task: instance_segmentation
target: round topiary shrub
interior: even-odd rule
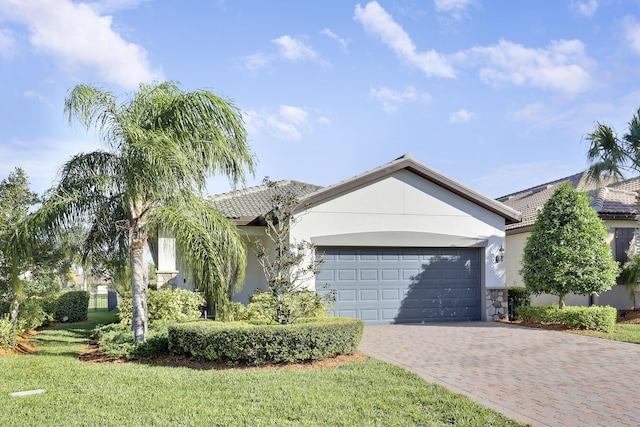
[[[355,352],[363,334],[364,322],[358,319],[333,317],[300,320],[296,323],[284,325],[258,325],[245,322],[224,322],[202,321],[171,325],[168,332],[169,350],[176,354],[185,354],[233,364],[258,365],[272,363],[292,363],[333,357],[340,354],[351,354]]]

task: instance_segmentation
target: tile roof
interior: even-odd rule
[[[592,198],[591,205],[603,218],[626,218],[633,219],[639,214],[638,203],[638,194],[640,190],[640,177],[620,181],[616,181],[611,177],[605,178],[600,184],[588,179],[587,170],[577,174],[504,196],[496,199],[522,213],[522,223],[506,225],[506,231],[524,229],[534,224],[538,214],[546,202],[553,194],[560,183],[569,182],[574,188],[586,192]]]
[[[414,160],[410,154],[406,154],[388,163],[354,177],[324,188],[319,186],[292,180],[280,181],[275,183],[278,190],[284,192],[290,191],[297,197],[299,202],[295,209],[303,209],[310,205],[319,203],[386,176],[396,171],[405,169],[497,214],[502,216],[507,224],[520,221],[520,212],[495,200],[480,194],[444,176]],[[210,203],[238,225],[264,225],[264,216],[271,208],[271,202],[273,190],[265,185],[263,185],[212,196],[208,199]]]
[[[226,217],[231,219],[238,225],[258,224],[261,220],[271,209],[271,202],[274,191],[285,193],[290,192],[299,199],[303,199],[324,187],[298,181],[290,180],[275,181],[275,188],[270,188],[266,185],[262,185],[215,195],[208,198],[209,202],[216,208],[222,212]]]

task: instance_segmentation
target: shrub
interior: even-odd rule
[[[562,317],[562,322],[564,326],[575,329],[581,329],[596,330],[605,332],[609,332],[613,330],[615,326],[617,317],[617,310],[609,306],[592,306],[590,307],[566,307]]]
[[[543,323],[559,323],[560,321],[561,311],[559,307],[554,305],[555,306],[524,306],[516,309],[516,317],[524,322]]]
[[[222,309],[225,321],[242,321],[248,319],[247,307],[243,304],[239,302],[228,302]]]
[[[47,314],[43,309],[39,301],[35,299],[29,299],[19,305],[18,318],[18,328],[16,332],[19,335],[43,325],[47,320]]]
[[[93,330],[92,337],[99,342],[100,350],[109,355],[115,358],[131,359],[169,355],[168,342],[167,326],[156,326],[149,330],[146,341],[134,343],[131,327],[121,323],[116,323],[97,327]]]
[[[169,350],[174,353],[184,353],[212,360],[216,360],[234,364],[241,363],[249,365],[257,365],[271,363],[292,363],[331,357],[341,354],[352,354],[356,349],[363,334],[364,322],[358,319],[329,317],[317,319],[301,320],[295,324],[257,325],[241,322],[224,323],[220,322],[203,321],[171,325],[168,331]]]
[[[54,317],[54,321],[66,321],[73,322],[84,321],[88,319],[88,312],[89,294],[85,291],[70,291],[62,294],[58,299]]]
[[[323,317],[327,310],[326,304],[320,294],[307,291],[297,291],[284,296],[284,303],[287,307],[291,319],[310,318]],[[262,323],[276,323],[276,299],[272,293],[268,292],[260,292],[250,296],[250,303],[247,307],[247,311],[246,318],[251,321]]]
[[[198,319],[201,315],[202,309],[206,304],[204,297],[200,294],[182,289],[173,290],[168,288],[164,288],[157,291],[149,290],[148,295],[148,318],[150,323],[155,322],[181,322]],[[127,325],[132,325],[132,300],[130,294],[121,297],[120,309],[119,314],[121,322]]]
[[[525,322],[544,323],[559,323],[566,327],[574,329],[582,329],[597,330],[607,332],[612,331],[616,323],[617,313],[614,307],[606,306],[601,306],[579,307],[573,306],[562,309],[556,306],[530,307],[522,307],[517,311],[519,319]]]
[[[527,288],[523,287],[509,287],[508,290],[509,320],[517,320],[518,318],[516,313],[518,308],[528,306],[530,305],[530,292]]]
[[[9,314],[5,314],[4,316],[0,317],[0,348],[5,349],[12,348],[15,342],[16,335],[13,329]]]
[[[43,324],[46,325],[54,321],[55,315],[57,309],[58,303],[58,296],[49,296],[45,297],[36,298],[42,308],[46,316],[45,320]]]

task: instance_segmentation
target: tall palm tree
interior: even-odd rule
[[[106,149],[75,155],[61,168],[59,184],[49,191],[41,209],[34,214],[35,222],[53,232],[71,224],[83,223],[89,225],[87,250],[107,247],[115,251],[122,250],[122,235],[129,255],[133,307],[133,328],[135,341],[144,341],[147,328],[147,271],[146,254],[149,234],[160,226],[175,235],[181,264],[198,289],[204,292],[214,312],[222,310],[230,292],[238,289],[242,283],[246,260],[245,249],[234,225],[206,203],[202,196],[208,176],[220,173],[227,176],[234,185],[244,181],[246,168],[253,174],[254,158],[248,146],[241,113],[232,103],[205,90],[185,92],[172,82],[142,84],[128,101],[120,104],[114,95],[96,86],[80,85],[72,89],[65,100],[65,112],[71,124],[76,119],[88,130],[94,126]]]
[[[640,172],[640,108],[636,113],[628,124],[628,131],[621,138],[617,135],[616,131],[607,125],[601,123],[597,123],[594,131],[587,135],[586,139],[589,143],[587,157],[591,164],[589,171],[589,175],[596,180],[600,180],[603,175],[608,175],[618,178],[622,178],[625,170],[632,170]]]

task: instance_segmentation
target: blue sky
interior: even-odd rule
[[[41,193],[53,184],[58,169],[71,155],[100,147],[96,134],[68,124],[63,115],[64,96],[75,84],[103,84],[122,97],[135,90],[140,82],[175,80],[185,89],[205,88],[234,101],[244,112],[251,146],[258,159],[258,172],[247,185],[259,184],[264,176],[329,185],[376,167],[409,152],[422,163],[492,198],[578,172],[587,168],[585,135],[600,121],[623,132],[640,103],[640,2],[616,0],[545,0],[321,1],[251,1],[107,0],[88,2],[65,0],[0,0],[0,178],[18,166],[25,169],[35,191]],[[224,176],[210,180],[210,194],[230,189]]]

